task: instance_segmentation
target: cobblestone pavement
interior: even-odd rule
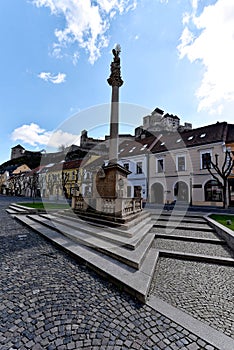
[[[187,261],[161,257],[157,266],[150,293],[157,296],[162,299],[190,314],[196,318],[207,323],[213,327],[234,338],[234,291],[233,287],[234,283],[234,270],[233,266],[222,266],[215,264],[210,264],[192,261]]]
[[[234,270],[233,266],[229,266],[169,258],[161,257],[158,262],[155,271],[150,290],[150,294],[158,297],[179,308],[213,327],[234,338],[234,292],[233,288],[234,282]],[[177,240],[156,238],[153,245],[157,249],[161,249],[214,256],[234,258],[234,252],[226,245],[192,242]],[[192,231],[177,229],[170,232],[171,234],[184,235],[190,235]],[[193,237],[201,237],[200,234],[205,234],[201,231],[193,231]],[[215,233],[209,232],[209,238],[217,238]],[[157,228],[158,232],[162,232],[161,228]],[[163,231],[167,234],[167,229]]]
[[[181,231],[181,229],[169,229],[159,228],[155,228],[153,229],[155,233],[171,235],[175,235],[182,236],[180,235],[192,237],[207,238],[213,238],[217,239],[218,238],[214,233],[210,232],[199,231],[191,230],[185,230]]]
[[[155,221],[156,226],[157,224],[164,225],[164,224],[169,226],[178,227],[180,226],[185,227],[191,228],[191,223],[180,221],[173,221],[173,218],[170,218],[169,221],[164,221],[159,219]],[[197,222],[193,225],[199,228],[202,230],[202,229],[207,227],[207,226],[206,222],[202,223],[197,223]]]
[[[187,349],[192,350],[201,349],[214,350],[215,348],[180,326],[149,307],[138,302],[95,274],[84,266],[55,247],[36,233],[10,218],[3,208],[7,205],[7,198],[0,198],[0,218],[1,222],[0,245],[1,269],[0,292],[0,350],[13,350],[17,349],[26,350],[53,350],[92,349],[90,350],[111,349],[117,350],[124,349],[163,349],[167,350],[180,349]]]
[[[191,253],[206,255],[212,256],[227,257],[234,257],[234,252],[226,245],[205,243],[184,241],[180,240],[173,240],[162,238],[156,238],[154,241],[153,246],[154,248],[164,250],[177,251]]]

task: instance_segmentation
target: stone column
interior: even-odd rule
[[[119,121],[119,87],[123,86],[123,81],[121,77],[121,72],[120,59],[119,55],[121,51],[119,44],[112,51],[114,58],[111,64],[111,72],[110,76],[107,80],[109,85],[112,86],[111,110],[110,125],[110,135],[109,158],[109,164],[116,164],[118,160],[118,135],[119,129],[118,131]]]

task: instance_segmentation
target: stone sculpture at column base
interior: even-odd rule
[[[131,173],[130,171],[118,164],[109,164],[106,166],[104,166],[99,169],[94,177],[93,184],[93,197],[96,201],[95,210],[106,215],[123,218],[127,216],[130,209],[125,210],[128,202],[131,201],[131,198],[127,198],[127,175]]]

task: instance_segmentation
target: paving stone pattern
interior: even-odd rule
[[[121,293],[118,289],[48,242],[36,233],[10,218],[4,209],[9,200],[0,196],[0,218],[1,222],[0,241],[1,274],[0,285],[0,350],[22,350],[42,350],[103,349],[112,349],[116,350],[125,349],[163,349],[167,350],[180,349],[201,349],[214,350],[215,348],[180,326],[149,307],[138,302],[125,293]]]
[[[150,293],[164,300],[190,314],[196,318],[206,323],[229,336],[234,337],[234,291],[233,287],[234,283],[234,271],[233,266],[228,266],[191,261],[167,258],[161,257],[157,265]]]
[[[234,291],[233,287],[234,283],[234,267],[221,264],[216,264],[178,259],[160,257],[155,270],[154,275],[150,289],[150,294],[154,295],[177,307],[190,314],[194,317],[208,324],[214,328],[234,338]],[[201,242],[192,242],[180,240],[173,240],[169,238],[156,238],[152,245],[157,249],[176,251],[220,257],[234,258],[234,252],[226,245],[216,244],[212,244]],[[171,234],[182,235],[180,236],[188,235],[192,232],[194,237],[201,237],[200,234],[204,234],[201,229],[200,231],[177,229],[171,231]],[[215,233],[209,232],[209,238],[218,238]],[[190,224],[191,228],[197,227],[197,223],[195,222]],[[167,234],[167,229],[163,231]],[[159,232],[162,230],[157,228]]]
[[[186,236],[193,237],[217,239],[218,238],[215,234],[211,232],[199,231],[195,231],[191,229],[181,231],[178,227],[178,229],[174,229],[168,228],[167,229],[163,228],[155,228],[152,230],[156,233],[170,235],[175,235],[182,236],[180,235]]]
[[[191,228],[191,223],[185,222],[181,220],[182,221],[173,221],[173,220],[172,216],[168,221],[160,220],[160,219],[155,221],[155,224],[158,225],[163,225],[177,227],[183,226],[181,227]],[[198,223],[196,222],[195,224],[198,229],[199,227],[202,231],[202,229],[207,227],[207,226],[206,222],[202,223]]]
[[[224,257],[234,257],[234,254],[232,250],[226,245],[205,243],[184,241],[180,240],[173,240],[162,238],[156,238],[154,241],[153,246],[154,248],[164,250],[177,251],[204,255]]]

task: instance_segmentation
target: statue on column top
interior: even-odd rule
[[[114,58],[111,64],[111,72],[110,76],[107,80],[109,84],[110,85],[119,87],[123,85],[123,81],[121,77],[121,72],[120,59],[119,55],[121,51],[121,48],[119,44],[117,44],[115,48],[115,49],[112,50],[113,56],[114,54]]]

